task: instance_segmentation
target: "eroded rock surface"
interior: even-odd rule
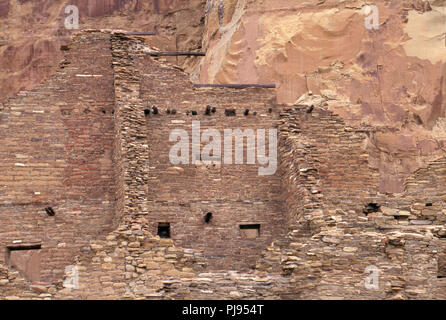
[[[365,28],[365,8],[368,2],[360,0],[339,1],[237,0],[207,1],[206,28],[203,42],[208,54],[194,75],[202,82],[223,83],[276,83],[279,103],[293,103],[307,92],[323,96],[328,108],[338,114],[350,125],[372,127],[377,130],[368,142],[367,147],[372,157],[370,163],[381,171],[381,191],[391,193],[403,192],[403,180],[408,174],[444,153],[444,135],[446,99],[444,93],[446,89],[446,2],[441,0],[433,1],[410,0],[400,1],[376,1],[379,13],[379,30]]]

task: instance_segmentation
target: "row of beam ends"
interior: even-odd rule
[[[157,106],[152,106],[152,109],[148,108],[144,110],[144,112],[145,116],[149,116],[151,114],[156,115],[160,114],[160,111]],[[217,112],[216,108],[209,105],[207,105],[204,114],[205,115],[209,116]],[[228,116],[236,116],[236,109],[225,109],[225,115]],[[178,112],[177,111],[176,109],[167,109],[165,113],[170,115],[170,114],[174,115]],[[186,111],[186,115],[190,115],[191,114],[194,116],[198,115],[198,112],[194,110],[188,110],[190,111]],[[244,116],[246,116],[250,115],[250,109],[245,109],[244,113],[243,111]],[[271,114],[274,110],[270,107],[267,112]],[[254,111],[252,114],[255,116],[258,114]]]
[[[176,51],[153,51],[148,53],[151,56],[157,57],[162,56],[204,56],[207,54],[204,52],[196,52]]]
[[[194,84],[192,85],[196,88],[228,88],[237,89],[256,88],[276,88],[276,84]]]
[[[141,32],[127,31],[129,32],[124,32],[125,35],[156,35],[156,32],[152,31],[148,32]]]

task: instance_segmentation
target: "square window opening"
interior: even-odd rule
[[[158,226],[158,233],[157,233],[160,238],[169,238],[171,237],[170,230],[170,223],[159,223]]]

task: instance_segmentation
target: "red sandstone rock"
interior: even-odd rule
[[[339,114],[348,123],[356,126],[369,125],[387,133],[387,140],[377,135],[368,149],[381,173],[381,192],[400,193],[403,189],[402,181],[411,173],[444,152],[439,146],[444,142],[443,125],[446,109],[446,45],[444,37],[444,19],[446,9],[444,1],[430,1],[412,0],[378,3],[380,30],[370,31],[364,27],[363,1],[355,0],[341,2],[334,0],[319,2],[300,2],[283,0],[251,1],[225,0],[222,11],[217,1],[208,1],[206,31],[203,41],[207,54],[196,73],[201,82],[222,83],[277,83],[278,102],[293,103],[307,91],[329,97],[328,108]],[[423,139],[433,141],[428,148]],[[407,149],[409,138],[414,148]],[[400,162],[413,162],[409,166]],[[408,138],[401,139],[402,134]]]

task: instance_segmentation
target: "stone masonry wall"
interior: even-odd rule
[[[42,241],[42,273],[48,283],[31,283],[19,272],[0,261],[0,295],[7,299],[396,299],[446,299],[444,249],[444,171],[442,158],[416,173],[406,181],[406,194],[397,196],[379,195],[377,173],[368,167],[368,157],[362,147],[368,135],[361,129],[348,128],[335,114],[323,109],[298,106],[276,106],[268,90],[194,89],[181,71],[160,61],[155,61],[145,55],[147,48],[141,38],[105,31],[81,32],[74,40],[62,69],[36,92],[24,93],[0,111],[0,143],[1,171],[9,174],[0,175],[0,217],[4,222],[0,230],[3,249],[20,238],[23,242]],[[173,166],[168,164],[168,132],[173,128],[183,128],[189,132],[191,120],[199,120],[204,128],[278,128],[280,165],[275,176],[258,177],[256,166]],[[261,223],[261,241],[254,246],[250,240],[240,240],[235,233],[238,223]],[[67,264],[74,264],[79,274],[79,288],[74,290],[63,288],[62,282],[71,278],[59,276]],[[366,269],[371,267],[379,270],[379,286],[375,289],[365,288]],[[157,222],[171,222],[172,239],[161,239],[155,235]],[[241,255],[247,256],[243,263],[233,265],[240,270],[215,270],[213,263],[227,264]],[[214,212],[214,219],[208,226],[201,220],[206,211]],[[30,110],[37,110],[37,101],[49,115],[39,118]],[[47,217],[41,209],[51,205],[56,210],[56,217]],[[144,108],[158,106],[159,114],[144,115]],[[203,115],[207,104],[218,108],[211,116]],[[18,134],[20,128],[33,133],[29,141]],[[236,108],[236,117],[227,117],[223,111],[228,108]],[[102,128],[100,137],[85,133],[93,128]],[[41,216],[28,214],[33,205]],[[55,252],[66,261],[50,256],[46,252]],[[70,214],[76,204],[82,214]],[[214,245],[216,238],[231,244]],[[85,109],[81,105],[93,111],[88,115],[80,115]],[[96,105],[104,108],[108,101],[111,109],[93,109]],[[248,117],[242,114],[247,107],[252,112]],[[38,185],[41,194],[32,194]],[[251,249],[235,251],[235,246]],[[176,115],[165,113],[176,108]],[[89,61],[97,57],[93,68]]]
[[[243,149],[244,153],[244,164],[192,164],[196,157],[192,152],[192,140],[189,144],[189,164],[173,165],[169,158],[169,152],[177,141],[169,142],[169,134],[174,130],[185,130],[192,139],[192,121],[200,122],[201,134],[207,129],[217,130],[221,136],[221,162],[224,157],[223,135],[225,129],[253,130],[254,135],[257,129],[265,129],[268,138],[269,129],[277,129],[279,116],[278,107],[274,103],[274,91],[267,89],[239,89],[216,88],[194,89],[186,74],[160,61],[156,61],[148,57],[142,57],[138,63],[138,68],[142,74],[141,85],[141,98],[145,108],[157,107],[159,114],[151,114],[146,117],[149,146],[149,191],[148,195],[149,217],[152,233],[156,235],[158,223],[171,223],[171,235],[174,243],[183,247],[203,250],[211,268],[236,270],[253,266],[261,250],[275,238],[281,237],[284,233],[284,223],[281,199],[281,182],[277,171],[272,175],[260,176],[258,169],[261,164],[247,164],[247,152],[256,152],[256,148],[249,149],[245,138]],[[240,230],[241,224],[260,224],[260,236],[253,239],[244,238]],[[204,215],[209,212],[214,215],[209,223],[204,222]],[[207,106],[216,110],[206,116],[205,111]],[[226,110],[235,110],[235,116],[226,116]],[[201,141],[200,148],[204,147],[207,143]],[[249,114],[244,114],[248,108]],[[176,113],[170,114],[173,109]]]
[[[71,44],[57,74],[34,90],[22,92],[15,98],[10,100],[0,112],[0,262],[7,258],[6,245],[34,242],[41,243],[39,281],[49,282],[62,277],[66,265],[74,261],[74,257],[79,248],[102,233],[109,231],[114,213],[114,190],[112,153],[113,143],[113,129],[114,95],[109,33],[82,34]],[[45,207],[52,207],[56,215],[50,217],[45,211]]]
[[[290,231],[286,237],[286,241],[278,241],[266,249],[257,263],[257,269],[270,273],[279,272],[289,280],[290,286],[284,297],[295,299],[402,299],[431,298],[444,296],[444,282],[439,276],[439,260],[444,227],[438,220],[422,225],[402,223],[400,210],[384,206],[401,205],[401,201],[377,193],[378,182],[376,173],[368,168],[367,155],[362,152],[363,133],[347,128],[339,118],[327,111],[316,108],[310,113],[308,107],[296,106],[284,110],[281,128],[282,168]],[[364,284],[367,268],[376,268],[379,272],[379,289],[368,290]],[[379,207],[377,212],[364,213],[364,208],[368,201],[376,202]],[[430,174],[440,174],[438,170]],[[343,179],[337,180],[340,175]]]
[[[116,112],[117,123],[123,123],[114,144],[122,147],[113,154],[123,154],[122,163],[115,172],[119,180],[119,172],[125,182],[123,191],[118,190],[117,195],[124,194],[124,210],[115,221],[121,221],[119,227],[113,232],[106,236],[104,240],[92,241],[90,246],[81,252],[78,265],[80,289],[71,291],[64,288],[53,297],[60,298],[168,298],[187,298],[200,297],[207,298],[242,297],[243,295],[237,291],[238,287],[250,294],[261,291],[251,289],[257,282],[260,289],[264,291],[265,296],[274,297],[270,289],[274,282],[254,274],[249,275],[225,274],[215,274],[216,280],[223,285],[221,290],[214,288],[215,283],[206,276],[214,278],[214,273],[199,274],[205,270],[207,264],[199,250],[174,248],[172,240],[152,236],[151,215],[146,213],[144,205],[147,201],[143,194],[148,187],[143,165],[148,154],[145,150],[147,133],[146,118],[143,123],[138,115],[144,115],[144,106],[137,99],[138,86],[134,85],[140,71],[132,66],[132,62],[138,52],[129,49],[138,47],[139,38],[132,39],[115,33],[112,38],[113,65],[115,77],[115,89],[118,108]],[[191,281],[196,284],[182,286]],[[128,100],[135,103],[129,105]]]

